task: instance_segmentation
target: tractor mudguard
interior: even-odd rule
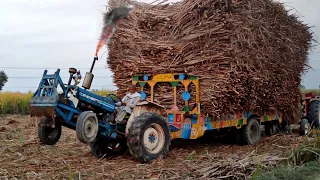
[[[133,110],[127,122],[125,133],[126,137],[128,133],[128,131],[132,123],[136,118],[137,117],[141,115],[142,113],[147,112],[153,112],[158,114],[164,117],[168,117],[166,116],[168,115],[165,107],[153,102],[145,100],[137,104],[135,108]]]

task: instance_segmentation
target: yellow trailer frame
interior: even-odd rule
[[[159,83],[171,83],[173,89],[172,93],[174,98],[172,108],[166,108],[167,117],[165,117],[168,123],[171,133],[171,139],[179,138],[188,139],[196,139],[204,135],[205,131],[233,127],[240,129],[244,125],[246,125],[248,120],[253,117],[258,118],[261,125],[262,124],[272,121],[282,122],[282,118],[281,113],[257,112],[245,111],[247,112],[237,112],[233,114],[216,116],[212,114],[205,114],[201,113],[200,98],[200,81],[198,77],[190,75],[173,73],[173,74],[140,75],[135,75],[133,78],[132,84],[142,87],[140,93],[143,100],[154,102],[154,88]],[[181,109],[177,109],[177,88],[178,84],[182,84],[186,90],[182,94],[182,98],[185,103],[184,107]],[[188,87],[190,84],[194,84],[196,89],[195,98],[196,107],[191,110],[189,106],[189,102],[191,95],[188,91]],[[147,83],[151,88],[150,95],[148,98],[144,90]]]

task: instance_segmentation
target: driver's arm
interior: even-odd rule
[[[128,106],[131,108],[134,108],[136,105],[141,99],[141,97],[137,96],[139,97],[135,97],[132,101],[132,103],[128,102],[127,105]]]
[[[114,104],[117,106],[121,106],[121,103],[123,102],[119,101],[118,102]]]

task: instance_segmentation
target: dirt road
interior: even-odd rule
[[[287,157],[294,147],[298,145],[301,139],[297,134],[280,134],[269,137],[264,137],[261,141],[258,146],[241,146],[223,143],[218,139],[211,138],[206,140],[184,141],[173,141],[169,154],[165,159],[156,161],[150,164],[141,164],[132,158],[129,152],[122,156],[115,156],[102,159],[97,159],[90,154],[90,147],[79,142],[76,137],[75,132],[66,128],[62,129],[62,136],[59,142],[53,146],[48,146],[40,145],[37,136],[37,129],[36,122],[30,119],[29,116],[11,115],[9,116],[0,116],[0,179],[10,179],[14,178],[21,179],[68,179],[72,177],[75,179],[182,179],[210,179],[214,178],[237,179],[244,179],[250,177],[258,166],[264,168],[269,167],[278,163],[283,157]]]

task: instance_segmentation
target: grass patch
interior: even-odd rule
[[[264,171],[260,173],[256,176],[255,180],[275,180],[279,179],[284,180],[313,180],[320,179],[320,135],[319,130],[314,129],[306,136],[305,136],[303,141],[296,149],[292,151],[291,155],[287,158],[289,159],[285,161],[281,165],[268,171]]]
[[[320,180],[320,162],[318,161],[311,161],[301,166],[281,166],[274,169],[268,172],[266,172],[258,176],[255,180],[280,180],[278,179],[285,180]]]

